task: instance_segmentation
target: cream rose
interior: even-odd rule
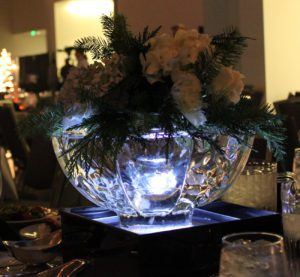
[[[228,99],[230,102],[237,103],[240,101],[240,95],[244,88],[244,82],[243,84],[244,75],[237,71],[232,69],[231,67],[223,67],[220,71],[217,77],[213,80],[212,84],[212,88],[216,97],[219,93],[219,95],[225,94]]]
[[[201,93],[201,85],[199,80],[194,74],[180,71],[177,71],[172,74],[172,78],[174,83],[172,88],[171,93],[177,105],[180,110],[190,122],[196,126],[198,126],[203,123],[204,123],[206,119],[201,109],[202,108]]]

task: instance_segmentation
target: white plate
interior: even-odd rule
[[[41,224],[36,224],[27,226],[23,228],[19,231],[20,236],[24,238],[25,239],[35,239],[40,238],[51,233],[51,228],[48,224],[44,223],[39,223]]]

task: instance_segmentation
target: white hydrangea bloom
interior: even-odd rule
[[[214,93],[216,97],[218,94],[221,95],[225,94],[229,101],[234,103],[238,103],[240,100],[240,96],[244,88],[244,82],[243,84],[244,75],[237,71],[232,69],[232,67],[223,67],[220,71],[217,77],[213,80],[212,85],[213,93]]]
[[[167,75],[172,71],[172,67],[174,60],[178,54],[178,50],[175,44],[174,38],[170,35],[166,34],[162,34],[162,35],[152,38],[148,42],[150,45],[150,50],[146,53],[145,58],[142,54],[140,60],[144,70],[145,74],[151,78],[157,77],[158,80],[160,74]]]
[[[69,73],[65,82],[63,86],[60,91],[59,97],[59,101],[63,103],[67,107],[71,106],[78,100],[78,96],[77,91],[79,88],[80,83],[79,80],[83,70],[82,68],[73,68]]]
[[[59,100],[61,102],[67,107],[75,103],[80,101],[78,92],[83,89],[88,92],[92,93],[96,97],[101,97],[108,93],[108,92],[112,87],[120,82],[124,78],[124,74],[122,71],[122,58],[117,54],[113,54],[111,58],[103,61],[103,63],[96,62],[86,68],[75,68],[70,71],[60,93]]]
[[[195,63],[198,57],[199,53],[209,48],[211,41],[212,40],[210,36],[206,34],[202,34],[198,33],[198,31],[194,29],[190,30],[180,29],[176,32],[175,38],[174,38],[177,46],[180,49],[178,59],[182,65],[186,65],[191,63]]]
[[[162,76],[171,75],[173,71],[180,70],[181,67],[190,64],[195,63],[198,57],[199,53],[209,48],[211,41],[211,36],[200,34],[195,30],[187,30],[183,28],[179,28],[175,35],[163,34],[152,38],[146,43],[150,45],[150,48],[146,54],[140,56],[140,60],[143,67],[143,70],[147,78],[150,83],[160,80]]]

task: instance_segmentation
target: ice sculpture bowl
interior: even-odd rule
[[[73,150],[68,151],[72,145],[82,139],[82,135],[78,134],[74,135],[66,132],[60,137],[53,137],[53,146],[60,165],[72,184],[82,195],[95,204],[102,207],[113,211],[119,216],[121,225],[128,227],[135,225],[152,225],[173,224],[177,222],[181,224],[190,224],[193,210],[196,205],[203,206],[222,196],[243,169],[247,161],[250,151],[249,147],[240,145],[235,138],[223,136],[215,139],[223,151],[221,152],[202,140],[193,141],[187,134],[181,133],[173,137],[169,146],[169,154],[167,159],[165,148],[166,136],[160,130],[154,129],[152,133],[144,135],[148,142],[146,148],[130,139],[125,144],[115,163],[106,166],[100,170],[101,166],[100,161],[94,159],[89,171],[85,173],[85,165],[79,162],[76,172],[67,172],[67,163]]]

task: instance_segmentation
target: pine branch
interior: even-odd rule
[[[108,40],[112,49],[117,53],[122,54],[126,56],[128,53],[132,53],[132,49],[134,46],[136,42],[132,34],[128,29],[128,27],[126,19],[123,15],[117,14],[113,17],[107,16],[103,16],[102,18],[102,22],[105,36]]]
[[[115,23],[115,21],[113,16],[103,15],[100,20],[102,25],[104,36],[109,40],[111,40],[112,32],[113,34]],[[120,15],[116,15],[114,16],[118,16]],[[126,24],[126,28],[127,30],[127,26]]]
[[[203,85],[203,90],[208,89],[209,85],[212,81],[218,74],[220,70],[223,66],[234,66],[239,60],[244,50],[247,46],[246,42],[249,38],[241,36],[238,30],[234,28],[228,28],[221,34],[214,36],[212,40],[212,47],[207,50],[200,53],[199,57],[194,70]]]
[[[157,34],[161,28],[161,26],[158,27],[152,31],[149,31],[149,27],[147,26],[146,26],[143,31],[142,34],[140,32],[136,38],[137,42],[138,40],[139,48],[140,48],[139,51],[140,52],[144,54],[145,54],[148,49],[149,49],[150,45],[146,43],[150,40],[150,39],[157,35]]]
[[[92,54],[92,58],[96,60],[101,59],[109,58],[112,54],[113,53],[113,49],[107,40],[97,37],[91,36],[87,36],[89,37],[84,37],[75,41],[75,43],[74,47],[79,49],[83,49],[86,53],[88,51]]]
[[[212,81],[218,74],[219,73],[222,66],[223,66],[220,60],[220,56],[219,56],[218,52],[212,51],[212,49],[210,49],[204,51],[200,53],[197,63],[195,65],[195,71],[197,76],[200,80],[202,85],[203,85],[203,91],[207,90],[206,89]]]
[[[232,66],[236,64],[240,59],[242,54],[243,54],[244,50],[247,46],[247,45],[246,41],[250,38],[241,36],[240,32],[235,28],[234,27],[230,27],[226,29],[225,29],[223,33],[215,36],[214,36],[211,44],[215,46],[215,50],[217,54],[219,62],[225,66]]]
[[[25,120],[20,123],[18,127],[21,135],[25,137],[30,137],[37,134],[41,135],[47,138],[51,138],[54,135],[60,135],[62,127],[62,122],[64,114],[63,107],[60,105],[53,105],[55,106],[50,106],[46,108],[42,111],[35,111],[29,114]]]
[[[259,135],[265,139],[270,150],[274,151],[274,156],[279,160],[284,157],[284,142],[285,138],[283,134],[285,129],[282,126],[282,119],[278,116],[273,114],[271,108],[267,105],[260,107],[256,105],[249,99],[242,97],[239,103],[235,105],[229,103],[225,106],[226,100],[224,99],[219,99],[214,101],[213,106],[215,108],[207,110],[208,121],[206,125],[210,125],[212,126],[221,133],[238,138],[246,138],[250,136]]]
[[[124,113],[119,113],[119,114],[112,110],[106,109],[101,112],[91,116],[83,121],[79,124],[71,127],[69,130],[85,129],[88,134],[76,142],[69,150],[68,148],[64,154],[70,153],[71,158],[67,164],[68,169],[71,170],[77,167],[77,163],[84,165],[85,172],[87,173],[92,165],[94,160],[98,161],[102,168],[110,163],[110,161],[114,161],[121,150],[126,140],[130,134],[128,127],[128,116]]]

